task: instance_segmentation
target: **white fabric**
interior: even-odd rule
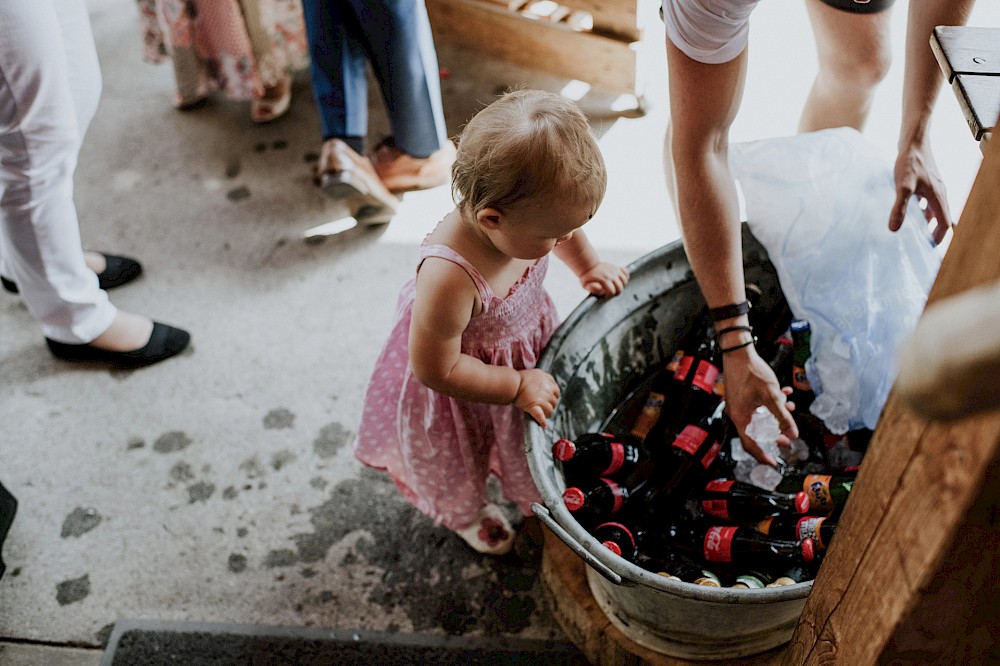
[[[97,277],[85,265],[73,195],[73,174],[84,133],[97,108],[101,89],[101,75],[85,0],[0,0],[0,273],[18,284],[23,301],[41,324],[45,337],[74,345],[91,341],[110,327],[117,311],[98,285]]]
[[[663,0],[662,5],[666,34],[673,44],[690,58],[706,64],[719,64],[731,61],[747,47],[750,15],[760,0]]]

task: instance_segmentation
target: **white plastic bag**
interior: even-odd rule
[[[852,128],[842,128],[732,145],[730,164],[744,195],[747,225],[767,250],[793,315],[810,321],[812,332],[812,354],[805,371],[817,396],[810,409],[835,434],[862,427],[874,429],[896,375],[898,351],[905,338],[913,331],[941,262],[919,206],[911,199],[903,227],[897,232],[888,231],[888,217],[895,200],[895,187],[890,167],[862,135]]]

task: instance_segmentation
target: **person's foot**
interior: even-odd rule
[[[289,110],[292,93],[292,77],[286,73],[275,85],[265,88],[262,97],[252,100],[250,112],[252,121],[259,124],[273,121],[285,114]]]
[[[470,547],[480,553],[494,555],[503,555],[510,551],[514,541],[514,531],[506,517],[498,506],[491,503],[481,508],[475,520],[467,527],[455,531]]]
[[[100,288],[106,290],[112,289],[131,282],[142,274],[142,266],[138,261],[129,257],[107,254],[91,251],[84,251],[85,266],[97,274]],[[19,289],[15,281],[0,276],[0,282],[5,290],[11,293],[19,293]]]
[[[398,200],[383,184],[369,159],[360,155],[352,149],[342,140],[334,138],[324,142],[319,161],[314,168],[314,181],[329,195],[335,198],[344,200],[353,216],[361,222],[373,224],[387,222],[398,208]]]
[[[375,171],[387,189],[395,193],[433,188],[447,183],[451,174],[451,168],[456,156],[456,146],[448,140],[443,147],[426,158],[417,158],[409,155],[396,147],[393,137],[389,137],[380,144],[372,154],[371,158]]]
[[[190,335],[187,331],[154,321],[144,316],[119,310],[112,325],[102,334],[87,344],[72,344],[60,342],[46,338],[47,346],[53,355],[64,360],[105,362],[116,367],[137,368],[164,360],[183,351],[190,343]]]

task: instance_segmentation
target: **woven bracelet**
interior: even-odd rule
[[[723,354],[744,348],[754,344],[756,342],[756,338],[751,338],[753,339],[747,341],[730,347],[719,349],[719,353]]]

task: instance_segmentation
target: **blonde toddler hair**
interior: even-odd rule
[[[456,159],[452,168],[452,191],[454,200],[463,212],[474,215],[488,207],[500,209],[543,196],[557,196],[596,210],[605,195],[607,176],[604,160],[587,119],[575,103],[557,94],[538,90],[520,90],[509,92],[480,111],[468,122],[460,137]]]

